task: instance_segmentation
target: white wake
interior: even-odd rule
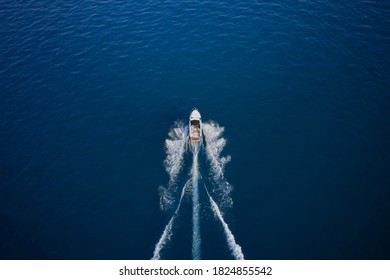
[[[226,139],[222,137],[224,130],[218,123],[212,121],[203,124],[203,132],[205,137],[206,145],[206,154],[211,166],[211,177],[215,187],[212,191],[217,197],[220,205],[222,208],[227,207],[232,207],[233,203],[232,199],[230,195],[232,190],[232,186],[226,180],[224,175],[224,171],[226,164],[232,159],[229,155],[225,157],[221,156],[221,152],[222,152],[226,144]]]
[[[192,199],[193,205],[193,211],[192,215],[193,223],[192,249],[192,259],[197,260],[201,259],[201,246],[200,223],[200,219],[199,215],[200,209],[199,200],[198,177],[199,179],[198,160],[198,153],[193,153],[192,180],[192,187],[193,195]]]
[[[216,218],[219,219],[223,227],[228,246],[230,251],[235,259],[240,260],[244,260],[244,256],[242,251],[241,246],[236,243],[235,238],[233,234],[229,228],[227,223],[224,220],[221,211],[220,211],[218,206],[213,199],[209,193],[206,186],[204,185],[206,191],[210,201],[211,207]]]
[[[181,204],[187,187],[190,181],[189,179],[184,186],[182,190],[180,198],[179,203],[173,215],[168,223],[165,228],[158,242],[155,246],[155,249],[153,255],[152,260],[156,260],[160,259],[160,253],[167,243],[171,238],[173,234],[172,227],[173,229],[173,224],[175,220],[178,215]]]
[[[182,122],[175,122],[174,127],[168,132],[169,138],[165,140],[166,155],[166,159],[164,161],[164,165],[165,169],[169,176],[169,182],[167,187],[159,186],[160,200],[160,208],[163,210],[167,210],[171,208],[175,205],[177,193],[176,183],[178,175],[182,169],[183,165],[184,154],[187,148],[188,143],[187,138],[186,128]]]

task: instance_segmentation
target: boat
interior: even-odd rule
[[[190,115],[189,122],[189,133],[190,141],[193,142],[200,142],[202,139],[202,122],[200,113],[198,109],[196,108],[194,108],[191,113]]]

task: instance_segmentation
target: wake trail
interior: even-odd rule
[[[205,149],[208,160],[210,163],[211,170],[210,172],[213,183],[215,187],[211,192],[218,197],[218,201],[222,208],[227,207],[232,207],[233,201],[230,195],[232,190],[232,186],[226,180],[224,175],[224,171],[226,164],[232,159],[229,155],[225,157],[221,156],[221,152],[222,152],[226,144],[226,139],[222,137],[224,130],[218,123],[212,121],[203,124],[203,132],[205,137],[206,147]]]
[[[232,207],[233,203],[231,196],[232,187],[225,178],[224,172],[226,164],[231,160],[231,156],[220,156],[226,144],[226,140],[223,136],[224,128],[215,122],[211,121],[203,124],[202,129],[204,137],[204,145],[202,141],[198,142],[190,141],[188,136],[188,127],[181,122],[176,122],[169,133],[169,137],[165,140],[166,156],[164,163],[165,169],[169,176],[169,181],[167,186],[159,186],[160,198],[160,206],[162,210],[173,209],[177,202],[178,198],[178,177],[183,168],[184,159],[184,155],[187,150],[192,151],[193,157],[193,161],[190,173],[191,178],[184,184],[177,206],[154,249],[152,260],[157,260],[161,258],[161,252],[172,238],[175,220],[178,217],[183,198],[188,190],[192,190],[192,259],[196,260],[201,259],[201,232],[199,186],[199,178],[202,178],[199,170],[198,155],[200,151],[204,148],[210,167],[210,175],[212,186],[210,195],[207,185],[203,184],[209,199],[212,211],[216,219],[221,222],[229,250],[234,258],[240,260],[244,260],[244,255],[241,248],[236,242],[235,238],[228,225],[223,218],[223,210],[227,207]],[[193,189],[188,189],[190,183]],[[213,197],[218,201],[214,201]]]
[[[187,137],[186,128],[182,122],[176,122],[169,132],[168,135],[170,136],[165,141],[166,157],[164,161],[164,165],[165,169],[169,176],[169,182],[167,187],[159,186],[160,198],[160,208],[163,210],[167,210],[173,207],[176,201],[176,196],[177,188],[176,186],[177,178],[183,166],[184,154],[187,149],[188,144]]]
[[[175,211],[170,220],[166,226],[158,242],[155,246],[155,249],[153,255],[152,260],[157,260],[161,258],[160,253],[167,243],[171,238],[173,234],[172,230],[174,221],[178,215],[181,204],[187,187],[190,181],[189,179],[184,186],[182,190],[180,198],[179,203]]]
[[[176,122],[174,127],[170,130],[169,134],[169,138],[165,140],[166,153],[167,153],[166,159],[164,161],[165,168],[170,177],[169,184],[174,184],[177,177],[182,168],[183,158],[184,152],[186,151],[187,139],[184,125],[180,122]]]
[[[236,243],[235,238],[233,234],[229,228],[227,223],[224,220],[221,212],[218,206],[213,199],[209,193],[207,188],[205,184],[204,185],[205,189],[210,201],[214,215],[215,217],[219,219],[223,227],[225,235],[228,245],[229,249],[231,252],[234,258],[238,260],[244,260],[244,256],[242,251],[241,246]]]
[[[193,153],[192,179],[192,183],[193,197],[192,196],[193,204],[193,211],[192,215],[193,223],[192,248],[192,259],[197,260],[201,259],[201,245],[200,224],[199,210],[200,210],[199,200],[198,177],[199,177],[198,162],[198,153]]]

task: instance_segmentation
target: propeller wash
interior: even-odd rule
[[[210,166],[210,175],[213,187],[210,191],[203,181],[204,188],[209,200],[211,210],[217,221],[221,223],[229,250],[235,259],[244,259],[241,247],[236,243],[235,238],[228,225],[223,218],[223,210],[228,207],[232,207],[233,203],[231,196],[232,187],[226,180],[224,174],[225,165],[230,161],[230,156],[222,157],[221,153],[226,144],[226,140],[222,136],[224,128],[219,126],[216,122],[209,122],[203,123],[199,110],[195,108],[191,112],[188,125],[184,125],[182,122],[176,122],[169,133],[169,137],[165,142],[166,152],[167,156],[164,162],[165,169],[169,176],[168,186],[159,186],[160,202],[160,208],[165,211],[172,209],[176,206],[172,216],[155,246],[152,259],[156,260],[161,258],[162,252],[170,241],[173,234],[174,229],[173,225],[179,214],[183,198],[188,194],[192,194],[192,259],[201,259],[201,235],[199,191],[198,183],[202,178],[199,169],[199,164],[198,159],[200,150],[204,150]],[[184,163],[184,156],[187,151],[191,152],[193,157],[190,177],[184,185],[179,196],[178,180],[178,176],[182,171]]]

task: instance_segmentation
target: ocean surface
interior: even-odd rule
[[[231,194],[234,206],[224,211],[224,218],[247,259],[390,259],[390,2],[369,0],[313,1],[286,0],[264,1],[183,0],[171,1],[78,0],[60,1],[3,0],[0,4],[0,259],[149,259],[173,211],[160,210],[159,187],[168,185],[169,177],[164,168],[165,144],[169,131],[178,120],[186,123],[193,107],[199,108],[204,121],[214,121],[226,129],[222,136],[228,141],[220,155],[232,157],[223,174],[234,189]],[[199,189],[200,211],[201,259],[231,259],[221,225],[214,219],[203,189]],[[162,253],[163,259],[191,259],[191,197],[185,197],[168,246]],[[191,155],[187,153],[177,188],[181,189],[191,169]],[[200,152],[200,175],[207,179],[209,160]]]

